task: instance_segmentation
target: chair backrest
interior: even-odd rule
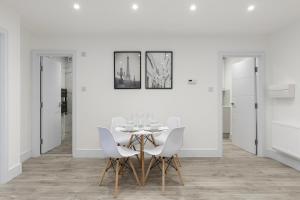
[[[120,136],[122,136],[125,134],[121,135],[123,134],[115,130],[117,128],[115,127],[126,125],[126,121],[127,122],[125,118],[121,117],[113,117],[111,123],[111,130],[110,128],[112,135],[113,133],[114,138],[117,139],[119,135]]]
[[[170,157],[178,153],[181,148],[183,144],[183,136],[185,128],[186,127],[179,127],[181,128],[176,128],[172,130],[171,131],[168,136],[166,141],[163,147],[162,151],[160,155],[166,157]]]
[[[172,131],[172,129],[181,127],[181,119],[178,117],[169,117],[167,121],[167,125],[170,131],[171,129]]]
[[[111,130],[113,130],[118,126],[126,125],[126,121],[127,122],[125,118],[121,117],[113,117],[111,123]]]
[[[101,145],[103,149],[103,150],[108,157],[111,157],[116,158],[120,157],[120,153],[119,152],[115,141],[114,138],[109,129],[100,127],[98,127],[99,136]]]

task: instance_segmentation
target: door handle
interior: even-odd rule
[[[231,102],[231,106],[234,107],[235,107],[235,103],[233,102]]]

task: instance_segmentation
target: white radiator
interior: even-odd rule
[[[275,150],[293,157],[297,159],[300,159],[300,126],[297,126],[290,124],[279,122],[274,121],[272,124],[272,148]]]

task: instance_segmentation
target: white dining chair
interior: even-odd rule
[[[138,152],[133,150],[122,146],[117,146],[115,141],[110,131],[106,128],[98,127],[98,130],[100,138],[100,142],[102,147],[105,154],[109,159],[105,168],[102,173],[101,179],[99,185],[102,185],[104,177],[107,171],[112,168],[115,170],[115,186],[114,195],[118,195],[117,194],[119,190],[119,172],[125,168],[129,168],[132,171],[135,178],[139,186],[140,185],[141,185],[135,169],[131,160],[130,157],[131,157],[140,153]]]
[[[126,125],[126,119],[122,117],[113,117],[111,123],[111,129],[110,129],[117,144],[123,146],[128,145],[131,139],[131,136],[128,134],[117,131],[116,129],[118,126],[122,126]]]
[[[167,120],[167,126],[169,129],[154,137],[155,141],[156,144],[159,145],[163,145],[165,142],[170,132],[175,128],[177,128],[181,126],[181,119],[178,117],[169,117]]]
[[[179,127],[181,128],[176,128],[171,131],[168,136],[165,143],[161,146],[158,146],[152,149],[145,149],[144,152],[148,154],[152,155],[148,169],[146,173],[145,181],[146,181],[152,168],[160,164],[161,164],[162,176],[162,191],[166,190],[165,189],[165,177],[166,171],[169,167],[173,167],[176,171],[179,178],[180,183],[183,185],[183,181],[178,164],[176,161],[176,157],[175,156],[180,150],[182,146],[183,142],[184,127]]]
[[[167,120],[167,126],[169,129],[163,132],[159,135],[155,137],[154,135],[154,144],[157,145],[163,145],[165,143],[168,136],[171,131],[176,128],[181,127],[181,121],[180,117],[169,117]],[[175,159],[179,167],[180,166],[181,168],[181,163],[178,154],[176,154],[175,157],[177,159]]]

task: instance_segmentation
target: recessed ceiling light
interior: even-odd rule
[[[194,4],[193,4],[191,5],[190,6],[190,11],[195,11],[197,8],[198,7]]]
[[[80,4],[78,3],[74,3],[73,6],[74,9],[76,10],[80,10]]]
[[[133,4],[132,7],[133,10],[138,10],[139,8],[138,4]]]
[[[249,5],[247,9],[249,11],[247,12],[251,12],[254,11],[256,7],[254,6],[256,5]]]

